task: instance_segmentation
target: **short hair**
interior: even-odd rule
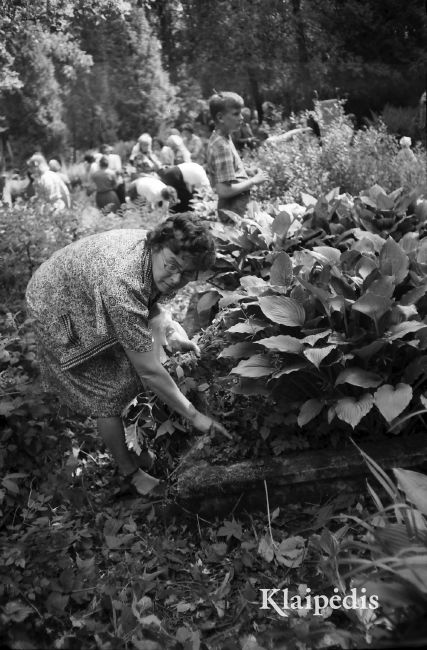
[[[184,144],[184,143],[180,135],[172,134],[167,139],[166,144],[170,147],[178,150],[183,148]]]
[[[98,162],[100,168],[108,168],[109,164],[109,161],[107,157],[103,155],[99,160],[99,164]]]
[[[35,153],[29,158],[27,162],[27,166],[45,170],[49,169],[47,161],[43,154],[37,153]]]
[[[400,146],[403,148],[407,148],[411,147],[412,142],[411,138],[407,136],[403,136],[399,141]]]
[[[60,162],[56,159],[53,158],[49,160],[48,165],[50,170],[53,171],[58,172],[61,170],[61,166]]]
[[[112,149],[112,147],[108,144],[101,144],[99,148],[99,152],[103,154],[109,154]]]
[[[149,143],[151,146],[152,140],[151,135],[148,133],[143,133],[143,134],[139,136],[138,141],[140,143]]]
[[[244,104],[243,98],[236,93],[232,92],[224,91],[224,92],[215,93],[209,100],[209,108],[212,119],[216,121],[218,114],[234,108],[243,108]]]
[[[206,225],[202,223],[197,215],[186,213],[180,213],[171,216],[157,226],[147,234],[147,244],[152,250],[167,247],[175,254],[185,254],[190,256],[198,270],[206,270],[213,266],[215,259],[215,245],[213,237]]]
[[[184,123],[181,128],[181,131],[183,131],[185,130],[191,133],[194,133],[194,129],[192,125],[193,124],[188,123]]]

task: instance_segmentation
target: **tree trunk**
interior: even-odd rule
[[[309,90],[312,84],[310,69],[310,59],[308,51],[306,35],[305,36],[304,19],[301,10],[301,0],[291,0],[292,9],[294,17],[296,30],[295,34],[298,52],[298,60],[299,68],[298,73],[301,96],[303,102],[307,101]]]
[[[258,79],[254,70],[250,66],[247,70],[252,95],[253,99],[258,115],[258,123],[261,124],[263,119],[263,111],[262,107],[263,99],[259,89]]]

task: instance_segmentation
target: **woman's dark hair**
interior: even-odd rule
[[[84,161],[88,163],[92,163],[95,162],[95,158],[94,155],[89,153],[84,155]]]
[[[147,238],[147,245],[152,249],[168,247],[174,254],[186,254],[191,256],[195,265],[198,270],[207,270],[215,263],[215,247],[214,240],[206,225],[200,222],[200,218],[193,214],[185,213],[171,216],[161,223],[148,233]]]

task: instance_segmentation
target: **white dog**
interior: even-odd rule
[[[133,200],[138,198],[143,199],[147,202],[152,209],[160,208],[167,212],[169,207],[177,203],[177,193],[174,188],[165,184],[158,178],[151,175],[139,177],[132,182],[129,188],[129,197]]]

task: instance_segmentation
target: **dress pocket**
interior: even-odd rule
[[[76,333],[70,316],[68,313],[64,313],[58,318],[63,328],[66,335],[66,339],[67,341],[68,347],[75,347],[79,345],[80,341],[79,337]]]

